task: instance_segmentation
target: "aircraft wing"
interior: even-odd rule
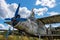
[[[44,24],[51,24],[56,23],[60,23],[60,15],[53,15],[55,16],[46,17],[37,19],[37,21],[40,21]]]

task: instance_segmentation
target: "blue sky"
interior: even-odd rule
[[[36,18],[46,17],[46,16],[53,16],[54,15],[60,14],[60,0],[46,0],[46,1],[45,0],[1,0],[0,4],[1,4],[1,7],[2,9],[0,9],[0,10],[2,10],[2,11],[0,11],[0,24],[7,25],[3,23],[4,22],[4,18],[7,18],[8,15],[7,15],[7,13],[9,14],[10,17],[13,17],[13,15],[9,13],[14,13],[17,7],[17,6],[20,3],[21,6],[20,7],[21,7],[21,10],[23,10],[24,9],[24,11],[26,14],[23,15],[22,17],[25,15],[27,18],[28,16],[26,15],[27,13],[30,13],[33,7],[34,8],[35,16]],[[20,11],[20,12],[23,12],[23,11]],[[40,12],[39,14],[38,12]],[[3,9],[5,9],[3,10]],[[29,11],[27,12],[27,11]],[[1,17],[3,17],[1,18]],[[8,11],[7,11],[8,10]],[[22,14],[21,14],[22,15]],[[29,14],[28,14],[29,15]],[[12,16],[11,15],[12,15]],[[3,18],[3,19],[2,19]]]
[[[35,5],[36,1],[37,0],[6,0],[6,2],[10,4],[13,3],[18,3],[16,4],[20,3],[21,5],[21,7],[26,7],[30,10],[33,8],[41,8],[46,6],[37,5],[39,6],[37,6]],[[56,4],[58,4],[53,8],[49,8],[48,12],[49,10],[49,12],[52,11],[60,12],[59,8],[60,10],[60,0],[56,0]]]
[[[36,0],[11,0],[13,1],[10,0],[12,2],[8,2],[10,1],[8,0],[6,0],[6,2],[11,4],[12,3],[18,3],[16,4],[20,3],[21,5],[21,7],[26,7],[30,10],[35,7],[36,7],[35,4]]]
[[[27,9],[32,10],[32,8],[37,8],[37,9],[45,7],[49,8],[48,9],[48,11],[44,13],[51,12],[56,12],[60,13],[60,9],[59,11],[60,7],[60,0],[55,0],[56,2],[55,1],[56,5],[56,6],[52,8],[50,8],[47,6],[35,5],[37,0],[7,0],[5,1],[9,4],[15,3],[19,4],[20,2],[22,8],[23,7],[27,7]],[[44,14],[44,17],[46,16],[49,16],[49,14]],[[43,17],[43,16],[39,15],[41,16],[36,15],[36,17],[37,17],[40,18],[38,17]]]

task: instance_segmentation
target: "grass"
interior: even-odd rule
[[[7,37],[9,38],[7,40],[40,40],[38,39],[40,38],[33,37],[21,36],[15,35],[11,35]],[[0,35],[0,40],[6,40],[6,39],[6,37],[2,35]],[[49,40],[45,38],[44,40]],[[39,39],[41,40],[43,40],[43,39]],[[56,40],[55,38],[54,40]],[[59,38],[58,40],[60,40]]]
[[[25,36],[21,36],[11,35],[8,37],[8,40],[38,40],[38,38],[29,37]],[[1,35],[0,36],[0,40],[6,40],[5,36]]]

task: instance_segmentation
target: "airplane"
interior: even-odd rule
[[[19,4],[16,10],[15,14],[13,18],[6,18],[4,23],[6,23],[13,26],[13,28],[15,28],[19,30],[19,32],[22,32],[20,33],[25,32],[25,33],[30,35],[33,36],[38,36],[42,34],[46,34],[46,29],[45,24],[58,23],[60,23],[60,15],[57,15],[48,17],[40,18],[37,19],[33,16],[35,15],[33,11],[33,8],[30,16],[31,17],[25,18],[21,18],[19,14],[18,15],[19,10],[20,4]]]

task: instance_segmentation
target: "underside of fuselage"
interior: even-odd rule
[[[27,34],[30,34],[31,36],[35,36],[33,35],[37,36],[39,34],[46,34],[46,31],[45,27],[39,27],[37,23],[34,21],[28,20],[24,22],[20,22],[15,25],[14,28],[16,28],[23,31]]]

